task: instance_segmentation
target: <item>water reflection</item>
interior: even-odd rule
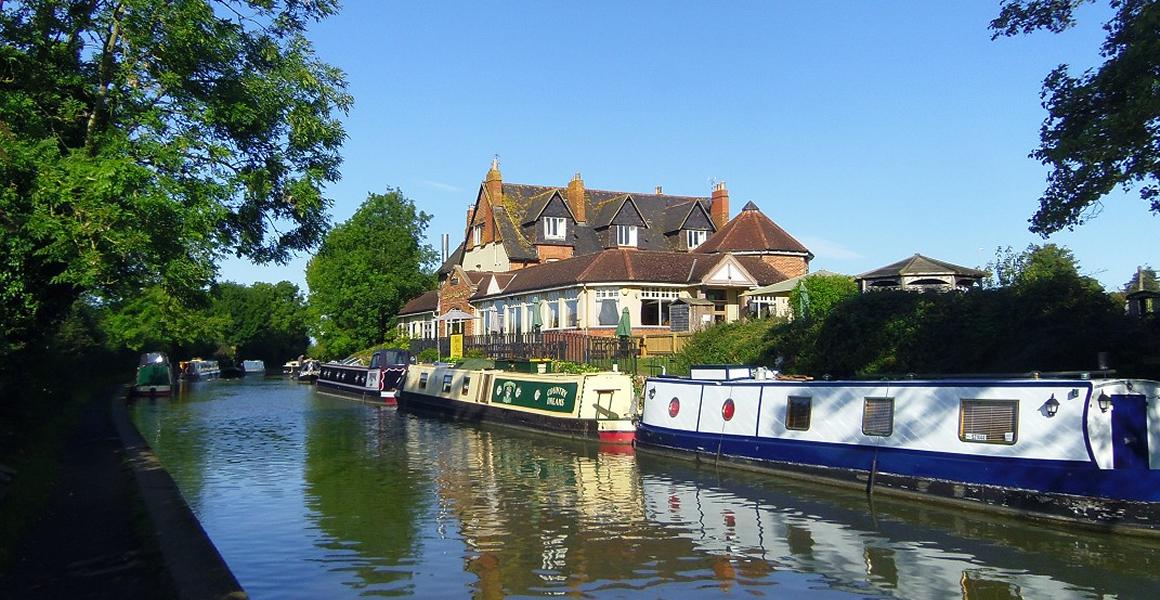
[[[1105,535],[1076,533],[881,497],[869,507],[865,495],[732,470],[720,472],[656,455],[603,453],[596,447],[521,433],[409,416],[390,409],[322,396],[306,386],[260,380],[196,384],[171,400],[146,400],[133,407],[135,421],[171,472],[219,550],[253,598],[391,596],[500,598],[510,596],[578,595],[589,597],[699,597],[705,595],[942,598],[1040,598],[1152,597],[1158,586],[1160,547],[1153,543]]]

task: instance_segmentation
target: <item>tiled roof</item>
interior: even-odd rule
[[[448,257],[442,264],[437,271],[437,274],[441,276],[450,272],[454,267],[462,262],[465,243],[461,243]]]
[[[433,312],[437,310],[439,297],[436,289],[425,293],[407,302],[398,313],[398,317],[426,312]]]
[[[505,274],[511,277],[500,293],[504,295],[573,286],[577,284],[594,284],[618,282],[631,282],[686,285],[698,283],[724,259],[725,255],[708,255],[692,253],[617,249],[533,266]],[[763,286],[786,279],[784,274],[764,262],[757,256],[735,256],[738,261]],[[486,281],[471,299],[475,300],[498,294],[488,294]]]
[[[810,255],[808,249],[760,211],[754,203],[748,202],[739,215],[730,221],[694,251],[702,253],[743,252],[780,252]]]
[[[917,253],[910,257],[880,268],[858,275],[856,279],[869,279],[886,277],[932,275],[955,275],[975,277],[985,277],[986,273],[979,270],[954,264],[924,256]]]

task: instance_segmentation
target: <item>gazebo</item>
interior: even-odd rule
[[[892,264],[856,276],[855,280],[861,292],[880,289],[898,289],[910,291],[940,291],[965,290],[977,287],[986,275],[984,271],[958,265],[917,254]]]

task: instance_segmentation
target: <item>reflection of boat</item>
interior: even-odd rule
[[[205,360],[198,358],[194,358],[181,363],[181,378],[188,380],[204,380],[218,377],[221,373],[217,360]]]
[[[716,461],[798,472],[885,492],[915,494],[1043,517],[1141,530],[1160,531],[1160,383],[1136,380],[965,379],[935,381],[811,382],[748,378],[731,380],[649,378],[638,441],[641,446],[690,452]]]
[[[242,363],[242,368],[246,374],[264,374],[266,369],[265,368],[264,361],[260,360],[244,360]]]
[[[634,436],[635,401],[630,376],[612,372],[577,374],[534,374],[488,369],[468,369],[439,364],[413,366],[408,370],[400,398],[400,406],[408,410],[437,413],[464,420],[487,421],[534,430],[538,432],[599,441],[606,443],[631,443]]]
[[[314,382],[319,376],[320,370],[320,362],[317,360],[309,359],[302,363],[297,374],[297,380],[300,382]]]
[[[171,394],[173,381],[171,366],[165,354],[160,352],[151,352],[142,355],[139,360],[135,382],[132,389],[133,395],[150,396],[165,396]]]
[[[899,598],[1050,598],[1147,597],[1155,585],[1149,545],[1111,536],[1085,538],[1002,520],[988,521],[986,516],[942,508],[932,511],[911,501],[889,500],[876,512],[863,495],[783,479],[774,483],[741,473],[735,480],[712,485],[705,483],[709,469],[684,468],[646,455],[640,461],[646,518],[693,542],[697,550],[721,557],[741,572],[754,565],[777,564],[783,569],[823,575],[828,587],[860,594],[879,593]],[[1136,562],[1127,557],[1133,551],[1140,553]]]
[[[317,378],[318,387],[364,398],[377,398],[389,405],[395,404],[398,390],[411,360],[409,351],[396,349],[386,349],[373,352],[369,367],[352,357],[343,361],[323,363]]]

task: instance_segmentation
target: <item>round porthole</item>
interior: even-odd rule
[[[680,410],[680,403],[677,397],[673,397],[669,404],[669,415],[674,418],[677,416]]]
[[[735,402],[731,399],[726,399],[722,407],[722,418],[726,421],[730,421],[733,417],[735,413]]]

